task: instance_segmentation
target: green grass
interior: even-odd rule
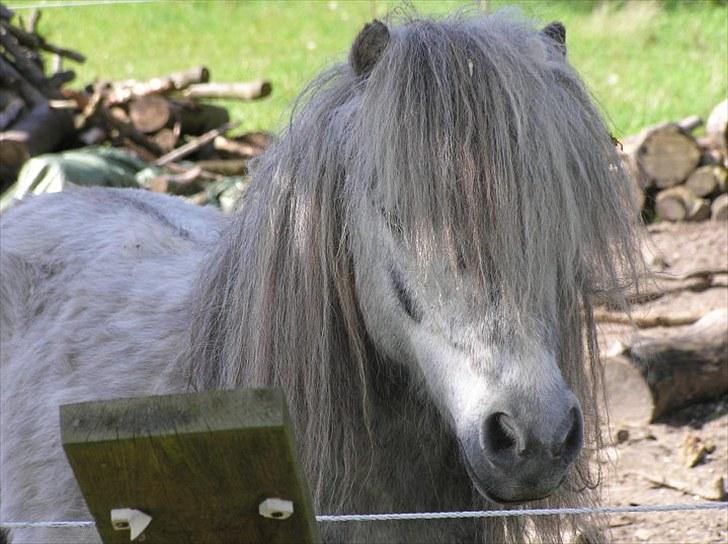
[[[244,130],[277,130],[284,123],[290,104],[305,83],[327,64],[344,58],[357,31],[372,18],[381,17],[400,2],[377,0],[298,1],[198,2],[187,1],[67,7],[44,10],[39,29],[49,41],[81,51],[89,57],[85,65],[77,67],[78,85],[97,79],[145,78],[200,64],[210,67],[213,81],[234,81],[267,78],[273,82],[273,93],[269,98],[251,103],[228,103],[234,118],[241,120]],[[607,116],[613,132],[619,136],[630,134],[649,124],[696,114],[705,116],[728,92],[728,4],[714,1],[667,1],[647,0],[608,2],[591,0],[531,1],[483,0],[481,10],[514,5],[539,21],[561,20],[567,26],[569,57],[581,74]],[[414,1],[413,5],[422,13],[441,13],[472,2]],[[40,3],[35,1],[7,3],[13,7]]]

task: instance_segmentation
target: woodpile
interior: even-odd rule
[[[622,158],[634,184],[635,203],[645,216],[671,221],[700,221],[710,218],[721,220],[728,218],[728,153],[728,101],[723,101],[715,107],[708,117],[705,136],[695,137],[693,132],[704,123],[699,117],[693,116],[676,123],[665,123],[647,128],[637,135],[626,138],[622,145]]]
[[[73,115],[69,110],[52,107],[56,103],[65,99],[60,87],[76,77],[72,70],[62,70],[60,58],[82,63],[85,59],[82,54],[47,43],[36,31],[38,16],[32,17],[25,28],[11,24],[13,12],[0,5],[0,116],[0,187],[13,179],[20,167],[29,157],[56,149],[74,134]],[[54,54],[56,67],[51,75],[47,76],[42,52]]]
[[[21,167],[29,158],[44,153],[92,145],[107,144],[126,148],[148,163],[169,166],[172,175],[181,175],[188,180],[185,191],[204,182],[245,173],[247,160],[260,154],[270,141],[270,134],[253,133],[234,138],[226,137],[226,132],[235,127],[224,107],[204,102],[205,99],[253,100],[271,94],[271,84],[267,81],[236,83],[210,83],[210,71],[203,66],[146,80],[98,81],[81,90],[63,87],[76,78],[73,70],[62,70],[62,59],[84,62],[84,55],[48,43],[36,30],[39,11],[26,22],[13,23],[14,14],[4,6],[0,10],[0,192],[13,183]],[[186,169],[174,163],[183,159],[205,160],[204,168]],[[47,70],[44,57],[48,54],[55,55],[54,70]],[[153,186],[158,190],[178,185],[158,183]]]

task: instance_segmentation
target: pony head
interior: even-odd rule
[[[495,502],[519,502],[547,497],[564,481],[584,442],[584,421],[579,401],[561,370],[576,365],[583,355],[577,327],[590,266],[596,256],[588,254],[601,223],[605,237],[620,227],[605,214],[594,217],[586,202],[616,205],[609,164],[618,164],[609,148],[609,136],[565,60],[565,29],[556,22],[537,33],[518,26],[504,28],[496,22],[490,26],[469,22],[445,24],[417,21],[391,31],[379,20],[366,26],[355,41],[349,58],[360,92],[345,156],[357,158],[347,171],[354,193],[346,222],[352,237],[357,298],[369,336],[392,364],[403,365],[430,394],[461,445],[463,462],[478,491]]]

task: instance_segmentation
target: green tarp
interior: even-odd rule
[[[0,199],[0,211],[5,210],[15,200],[30,194],[38,194],[62,191],[68,184],[88,186],[123,187],[144,187],[154,178],[164,173],[164,169],[150,165],[121,149],[108,147],[88,147],[56,154],[41,155],[28,160],[19,172],[17,181],[3,193]],[[247,177],[227,177],[206,186],[207,199],[205,203],[219,207],[225,212],[231,211],[247,185]],[[191,167],[195,163],[180,163]]]

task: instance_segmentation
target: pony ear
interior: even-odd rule
[[[554,21],[545,26],[541,31],[541,34],[552,40],[557,46],[560,51],[565,55],[566,53],[566,30],[562,22]]]
[[[367,76],[372,70],[380,58],[390,39],[390,34],[386,25],[377,19],[365,25],[356,38],[352,47],[350,55],[350,61],[355,73],[359,76]]]

